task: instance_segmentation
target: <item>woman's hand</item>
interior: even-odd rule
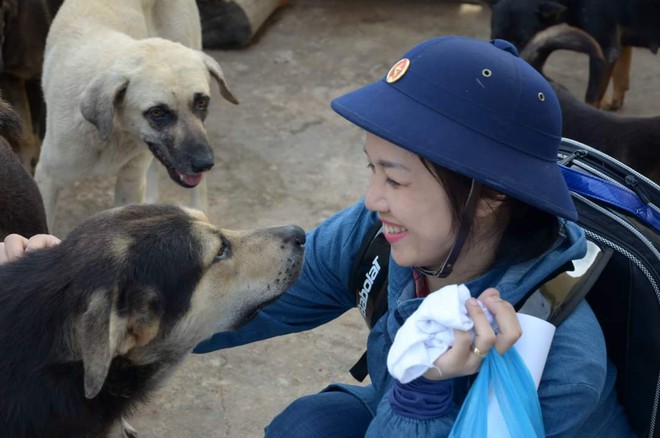
[[[10,234],[5,238],[4,242],[0,242],[0,264],[15,260],[19,258],[25,253],[32,250],[54,246],[60,243],[60,239],[52,235],[46,234],[41,234],[35,235],[28,239],[18,234]]]
[[[468,331],[454,330],[455,341],[453,346],[443,354],[434,362],[435,368],[431,368],[423,375],[427,378],[437,380],[474,374],[478,371],[486,354],[494,347],[499,354],[505,353],[522,336],[522,330],[518,321],[515,310],[511,304],[501,299],[498,290],[491,288],[483,292],[478,298],[493,315],[499,327],[499,334],[495,334],[483,311],[475,299],[471,298],[467,301],[466,306],[469,314],[474,323],[474,330],[476,334],[473,342]]]

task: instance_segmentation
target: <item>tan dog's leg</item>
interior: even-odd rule
[[[61,187],[52,176],[50,172],[44,167],[43,163],[39,162],[37,165],[35,172],[35,180],[41,193],[45,209],[48,229],[52,232],[54,232],[55,222],[55,217],[57,201]]]
[[[621,50],[620,55],[614,65],[612,76],[613,91],[611,99],[603,103],[602,107],[604,109],[612,111],[620,109],[623,105],[625,94],[629,88],[630,80],[630,72],[632,60],[632,52],[633,48],[630,46],[624,46]]]
[[[153,157],[149,151],[132,159],[121,168],[118,173],[115,188],[115,205],[118,206],[134,203],[143,203],[145,198],[145,192],[147,175],[149,166],[153,159]]]
[[[208,215],[210,213],[208,209],[208,200],[206,174],[198,185],[191,190],[191,195],[190,199],[191,207],[200,210],[204,212]]]
[[[151,204],[157,203],[159,194],[159,187],[160,171],[162,166],[156,159],[152,159],[148,169],[146,187],[145,202]]]

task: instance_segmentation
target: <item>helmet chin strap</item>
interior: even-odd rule
[[[439,278],[446,278],[452,271],[456,261],[466,241],[473,223],[474,215],[479,198],[479,194],[481,189],[481,184],[472,179],[470,190],[464,206],[459,227],[455,241],[441,267],[435,270],[428,267],[414,267],[415,270],[422,274]]]

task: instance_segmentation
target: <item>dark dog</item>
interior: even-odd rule
[[[643,0],[609,0],[604,2],[597,0],[484,0],[492,8],[491,23],[491,37],[507,39],[522,50],[536,33],[550,26],[563,22],[584,30],[594,37],[601,47],[605,56],[605,60],[591,58],[590,62],[589,79],[585,100],[589,104],[598,108],[605,105],[609,109],[617,109],[622,106],[625,93],[629,85],[629,74],[632,52],[631,46],[646,47],[656,54],[660,43],[660,2]],[[613,96],[610,103],[603,105],[603,100],[610,78],[613,78]]]
[[[34,251],[15,261],[0,266],[0,435],[14,437],[104,437],[128,413],[168,376],[194,346],[217,330],[232,330],[246,321],[262,307],[278,297],[297,277],[303,260],[305,233],[300,227],[290,226],[248,231],[221,230],[211,225],[202,212],[164,205],[133,205],[100,212],[82,223],[58,246]]]
[[[47,233],[46,217],[41,196],[37,186],[32,177],[19,161],[12,149],[20,145],[23,138],[22,124],[17,115],[6,101],[0,99],[0,242],[9,234],[16,233],[29,237],[33,235]]]
[[[45,106],[40,83],[46,38],[51,23],[63,0],[1,0],[0,36],[3,40],[0,74],[0,87],[4,97],[21,117],[25,130],[20,143],[12,146],[25,167],[33,173],[39,156],[41,140],[43,134],[45,115]]]
[[[264,23],[275,10],[288,4],[290,0],[261,0],[257,2],[253,0],[195,0],[199,9],[202,29],[202,44],[205,49],[223,49],[244,47],[250,43]]]
[[[624,163],[656,182],[660,184],[660,117],[626,117],[604,112],[585,104],[575,97],[564,87],[549,79],[551,85],[555,91],[561,105],[563,120],[563,136],[579,141],[600,150]],[[592,58],[602,58],[602,53],[598,44],[590,35],[579,29],[565,25],[557,25],[538,33],[529,43],[521,53],[521,57],[526,60],[540,72],[547,58],[554,50],[565,49],[586,53]]]

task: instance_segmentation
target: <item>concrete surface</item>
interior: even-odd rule
[[[209,51],[222,65],[230,87],[241,103],[238,107],[223,101],[215,88],[207,125],[218,163],[208,176],[212,220],[221,227],[247,228],[293,223],[310,228],[332,213],[357,201],[366,185],[368,174],[362,148],[363,134],[334,113],[328,105],[332,98],[384,75],[406,50],[422,40],[444,34],[459,34],[487,38],[489,34],[489,10],[440,1],[390,0],[292,0],[290,6],[278,10],[267,22],[251,46],[237,51]],[[129,420],[143,437],[258,437],[274,415],[299,396],[317,392],[330,382],[353,381],[347,371],[363,351],[368,330],[355,310],[336,321],[313,331],[204,355],[189,357],[159,392]],[[58,210],[56,234],[62,236],[89,214],[112,206],[112,180],[88,180],[65,192]],[[623,114],[653,115],[660,113],[657,88],[660,59],[641,49],[634,51],[632,83]],[[545,72],[582,97],[586,78],[587,59],[577,54],[557,53],[550,58]],[[187,203],[187,195],[162,175],[162,202]]]

